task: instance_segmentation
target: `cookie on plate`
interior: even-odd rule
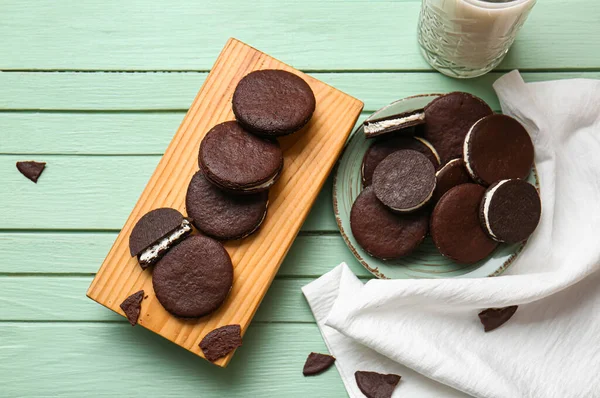
[[[476,184],[462,184],[451,189],[439,200],[433,211],[430,222],[430,232],[434,243],[441,254],[461,264],[473,264],[489,256],[496,248],[498,243],[489,237],[481,225],[479,218],[479,208],[485,192],[485,188]]]
[[[494,114],[481,119],[472,126],[465,139],[463,150],[464,162],[469,173],[476,182],[487,186],[504,179],[524,179],[529,175],[534,161],[534,148],[531,138],[523,126],[515,119],[506,115]]]
[[[425,123],[424,109],[419,109],[385,117],[366,120],[363,124],[363,129],[364,133],[367,138],[372,138],[397,132],[413,135],[415,130],[409,128],[411,128]]]
[[[492,114],[491,108],[481,99],[468,93],[460,92],[452,92],[435,99],[425,107],[425,121],[423,137],[429,141],[436,149],[441,159],[443,165],[452,159],[462,157],[464,140],[471,126],[481,118]]]
[[[406,213],[415,211],[426,205],[432,196],[436,183],[435,168],[426,156],[414,150],[401,150],[393,153],[380,162],[373,175],[372,184],[376,196],[384,205],[395,212]]]
[[[212,183],[223,189],[234,193],[245,194],[267,191],[277,180],[283,168],[283,153],[277,140],[258,137],[246,131],[241,125],[234,121],[229,121],[217,125],[208,132],[202,141],[199,152],[199,165],[205,177]]]
[[[183,240],[192,233],[192,224],[178,211],[171,208],[158,208],[147,213],[138,220],[131,233],[129,239],[130,256],[137,256],[138,262],[143,270],[155,263],[169,250]]]
[[[232,105],[235,116],[239,123],[252,133],[270,137],[287,135],[298,131],[308,123],[314,113],[316,102],[314,95],[309,85],[300,77],[292,73],[282,70],[271,70],[254,71],[248,74],[238,83],[233,96]]]
[[[374,171],[381,161],[391,154],[402,149],[409,149],[418,151],[427,157],[432,163],[436,169],[440,166],[440,160],[438,154],[430,143],[420,137],[411,137],[394,135],[394,136],[382,138],[375,140],[367,150],[363,158],[361,169],[362,182],[364,187],[371,185]]]
[[[472,182],[472,181],[465,167],[462,159],[453,159],[436,172],[436,187],[432,198],[432,202],[437,203],[442,196],[453,187],[463,184]]]
[[[235,195],[224,191],[207,181],[202,172],[198,171],[191,179],[186,196],[186,210],[194,225],[202,233],[220,240],[230,240],[241,239],[253,233],[259,228],[267,214],[268,198],[268,191],[247,195]]]
[[[514,243],[525,241],[536,229],[541,216],[541,203],[539,195],[535,187],[527,182],[519,179],[503,180],[492,185],[486,192],[480,206],[480,220],[485,230],[491,238],[499,242]]]
[[[158,300],[167,311],[176,316],[184,318],[194,318],[203,316],[213,312],[225,301],[231,289],[233,281],[233,267],[229,255],[221,243],[211,238],[200,235],[195,235],[186,239],[172,249],[155,265],[152,277],[153,288]]]
[[[424,240],[428,227],[428,215],[426,211],[421,211],[403,215],[393,213],[376,198],[373,186],[364,189],[356,199],[351,209],[350,222],[352,233],[359,245],[372,256],[385,260],[395,259],[410,254]]]

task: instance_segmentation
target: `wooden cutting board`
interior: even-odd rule
[[[124,299],[142,288],[149,297],[143,301],[139,324],[196,354],[203,357],[199,344],[202,338],[213,329],[229,324],[240,324],[244,333],[309,212],[316,198],[339,155],[363,107],[362,102],[235,39],[230,39],[222,51],[120,233],[88,290],[87,297],[124,316],[119,306]],[[198,169],[197,159],[200,142],[208,130],[218,123],[234,119],[230,103],[238,81],[251,71],[262,69],[283,69],[299,75],[311,86],[316,98],[316,110],[309,124],[300,132],[280,139],[284,155],[284,168],[279,180],[270,191],[268,214],[258,232],[243,240],[227,242],[225,246],[231,257],[234,267],[233,287],[225,303],[213,314],[195,320],[183,320],[170,315],[157,300],[152,289],[151,269],[143,270],[129,254],[128,241],[133,226],[148,211],[161,207],[172,207],[185,214],[185,195],[191,177]],[[233,353],[215,363],[226,367]]]

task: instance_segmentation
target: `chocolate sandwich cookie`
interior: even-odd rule
[[[490,185],[497,181],[505,179],[523,179],[529,175],[534,161],[534,148],[531,138],[525,129],[517,120],[505,115],[496,114],[482,118],[471,127],[465,139],[463,148],[464,162],[469,173],[474,180],[484,185]]]
[[[153,286],[157,299],[166,310],[177,317],[192,318],[204,316],[218,309],[229,294],[233,280],[233,267],[229,255],[223,246],[217,240],[201,235],[195,235],[186,239],[167,253],[155,266],[152,277]]]
[[[381,118],[377,118],[368,120],[363,123],[363,130],[366,137],[371,138],[395,132],[403,132],[407,134],[414,134],[414,130],[409,128],[426,123],[425,122],[424,109],[419,109]]]
[[[462,159],[453,159],[436,172],[436,187],[433,194],[432,202],[437,203],[442,196],[453,187],[463,184],[472,182],[472,181],[465,167]]]
[[[311,118],[315,110],[316,102],[314,95],[309,85],[300,77],[292,73],[282,70],[258,70],[250,73],[240,80],[234,92],[232,103],[233,111],[238,122],[253,133],[270,137],[287,135],[295,132],[305,126]]]
[[[235,195],[224,191],[207,181],[202,172],[198,171],[192,178],[188,187],[186,198],[186,210],[196,228],[205,234],[220,240],[231,240],[244,238],[258,229],[267,214],[268,196],[267,191],[246,195]]]
[[[436,169],[439,167],[440,161],[438,154],[430,143],[420,137],[393,136],[375,140],[371,146],[367,150],[363,158],[361,170],[362,181],[364,187],[371,185],[374,171],[381,161],[391,154],[402,149],[408,149],[415,150],[423,154],[429,159]]]
[[[513,179],[515,180],[503,180],[492,185],[486,192],[480,206],[480,220],[485,230],[491,238],[499,242],[516,243],[524,241],[535,231],[541,216],[541,203],[539,195],[535,187],[524,180]]]
[[[384,159],[377,167],[373,175],[372,184],[376,196],[387,207],[396,212],[405,213],[415,211],[427,204],[433,193],[436,183],[435,168],[426,156],[416,151],[410,150],[401,150],[393,153]]]
[[[372,256],[385,260],[398,258],[410,254],[424,240],[428,227],[428,213],[423,211],[400,215],[392,212],[376,198],[373,187],[367,187],[360,194],[355,201],[351,209],[350,220],[351,229],[354,237],[361,247]]]
[[[199,165],[205,176],[209,181],[223,189],[236,193],[254,193],[268,190],[277,180],[283,168],[283,153],[277,140],[258,137],[246,131],[236,121],[229,121],[217,125],[208,132],[201,143],[199,153]]]
[[[487,235],[479,221],[479,208],[485,192],[485,188],[476,184],[462,184],[451,189],[439,200],[432,213],[430,224],[430,232],[434,243],[442,255],[462,264],[473,264],[489,256],[499,244]]]
[[[130,253],[132,257],[136,256],[141,267],[145,269],[150,265],[155,263],[169,250],[191,234],[192,230],[192,224],[178,211],[171,208],[159,208],[146,213],[136,224],[131,233],[129,240]]]
[[[443,164],[454,158],[462,157],[464,139],[472,125],[483,117],[492,114],[492,110],[483,100],[470,94],[462,92],[453,92],[437,98],[425,107],[425,125],[423,135],[436,149],[441,158]]]

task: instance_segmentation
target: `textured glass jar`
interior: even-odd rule
[[[479,0],[423,0],[418,27],[418,40],[424,57],[430,65],[445,75],[458,78],[468,78],[481,76],[494,68],[503,60],[536,0],[507,0],[503,1]]]

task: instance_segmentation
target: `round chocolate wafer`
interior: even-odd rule
[[[235,195],[222,190],[209,182],[204,176],[202,171],[198,171],[192,178],[188,187],[186,198],[186,210],[195,227],[205,234],[220,240],[231,240],[243,238],[251,234],[259,228],[267,213],[268,197],[268,191],[245,195]]]
[[[196,235],[188,238],[172,249],[157,263],[153,271],[152,280],[154,291],[158,300],[167,311],[178,317],[191,318],[200,317],[208,314],[219,308],[226,298],[232,286],[233,278],[233,267],[228,253],[218,241],[202,235]]]
[[[496,114],[482,118],[472,126],[465,140],[463,149],[465,165],[472,178],[479,183],[487,186],[504,179],[525,179],[529,174],[534,162],[534,148],[531,138],[523,126],[515,119],[505,115]]]
[[[378,200],[372,186],[364,189],[356,199],[351,209],[350,220],[351,229],[354,237],[361,247],[372,256],[385,260],[398,258],[410,254],[424,240],[428,227],[428,213],[424,211],[400,215],[392,212]]]
[[[441,254],[459,263],[466,264],[473,264],[485,258],[492,253],[498,244],[487,235],[480,223],[479,216],[479,208],[485,192],[485,188],[476,184],[462,184],[451,189],[439,200],[433,211],[430,222],[430,233],[435,245]]]
[[[377,167],[373,175],[373,188],[378,199],[386,206],[396,212],[405,213],[415,211],[427,204],[433,193],[436,183],[435,168],[427,157],[417,151],[409,150],[401,150],[393,153],[384,159]]]
[[[486,192],[480,206],[480,220],[485,230],[491,238],[499,242],[516,243],[526,240],[536,229],[541,216],[541,203],[539,195],[534,186],[523,180],[514,179],[512,180],[503,180],[492,185]]]
[[[240,80],[234,92],[232,103],[233,111],[239,123],[253,133],[270,137],[291,134],[305,126],[310,120],[315,109],[316,101],[310,86],[300,77],[292,73],[282,70],[258,70],[250,73]]]

